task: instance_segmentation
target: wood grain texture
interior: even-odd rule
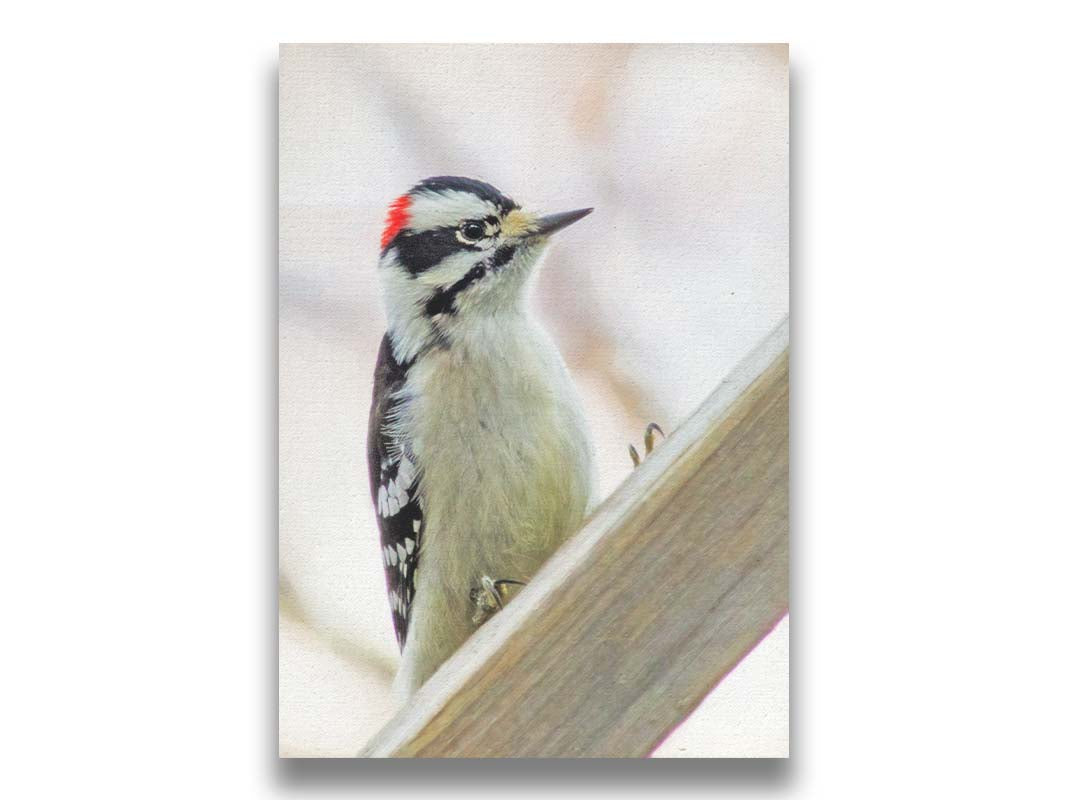
[[[788,323],[787,319],[606,502],[507,608],[479,630],[364,749],[362,756],[436,757],[645,757],[779,621],[788,609]]]

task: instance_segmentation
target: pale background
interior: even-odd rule
[[[626,450],[651,419],[670,432],[788,311],[788,49],[784,46],[415,46],[295,45],[282,47],[280,78],[280,750],[285,755],[351,755],[391,714],[388,686],[398,655],[388,611],[363,447],[374,360],[384,325],[376,278],[377,243],[387,204],[423,176],[453,174],[483,178],[527,205],[549,212],[594,205],[596,213],[561,235],[545,261],[535,295],[537,311],[560,345],[585,401],[598,448],[601,496],[606,496],[632,468]],[[782,623],[661,747],[658,755],[779,756],[788,754],[788,622]]]

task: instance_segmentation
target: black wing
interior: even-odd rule
[[[397,440],[387,428],[387,422],[392,419],[396,406],[396,392],[404,383],[407,369],[395,361],[390,340],[388,334],[382,338],[378,356],[368,430],[367,449],[371,495],[376,511],[390,604],[395,632],[402,650],[405,644],[414,592],[414,581],[421,541],[423,515],[421,501],[417,499],[418,471],[409,443]]]

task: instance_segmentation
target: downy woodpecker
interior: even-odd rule
[[[367,443],[371,494],[376,508],[393,623],[402,654],[395,690],[404,699],[430,677],[490,612],[497,610],[579,526],[594,502],[593,451],[578,395],[557,347],[527,312],[527,290],[550,235],[588,215],[592,208],[537,217],[485,182],[461,177],[427,178],[391,204],[381,242],[379,269],[388,325],[378,353]]]

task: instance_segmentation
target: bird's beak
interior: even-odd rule
[[[556,232],[580,220],[592,212],[594,208],[586,208],[577,210],[547,215],[536,219],[530,230],[524,235],[529,236],[546,236]]]

